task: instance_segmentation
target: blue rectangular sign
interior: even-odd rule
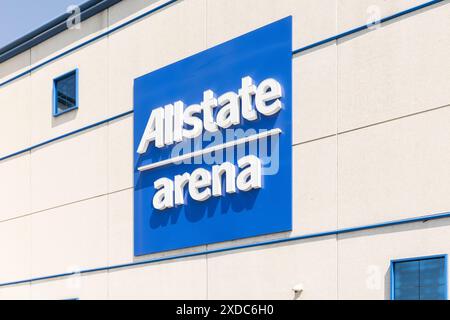
[[[134,85],[134,250],[136,256],[292,230],[292,18],[288,17],[136,79]]]

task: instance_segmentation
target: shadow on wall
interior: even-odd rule
[[[137,12],[149,7],[158,2],[158,0],[136,0],[132,1],[123,1],[100,13],[82,22],[80,28],[73,28],[57,35],[32,49],[31,58],[31,64],[41,62],[52,55],[88,37],[93,36],[106,31],[115,24],[125,22],[124,20]]]
[[[78,113],[78,109],[76,109],[71,111],[60,115],[56,117],[52,117],[52,128],[54,128],[71,121],[75,119],[76,119]]]
[[[133,1],[123,1],[104,11],[82,22],[80,28],[74,28],[61,33],[34,47],[0,64],[0,82],[8,80],[13,74],[31,67],[31,65],[42,62],[54,54],[63,50],[77,42],[101,32],[106,32],[109,27],[117,23],[123,23],[125,19],[136,13],[157,3],[160,0],[135,0]]]
[[[390,300],[390,293],[391,287],[390,289],[391,284],[390,279],[390,270],[389,267],[385,274],[384,280],[384,300]]]
[[[32,51],[28,50],[0,64],[0,83],[8,80],[12,78],[12,75],[18,72],[30,68],[31,52]]]
[[[144,9],[152,6],[161,0],[137,0],[129,1],[125,0],[117,4],[109,9],[109,26],[112,26],[117,23],[123,23],[123,20],[136,13]]]
[[[100,32],[106,32],[108,25],[108,13],[106,10],[86,20],[81,22],[80,26],[65,31],[39,44],[31,49],[31,64],[41,63],[56,53],[73,46],[75,43]]]

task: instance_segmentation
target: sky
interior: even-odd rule
[[[48,22],[60,15],[66,13],[67,8],[71,5],[80,5],[88,0],[0,0],[0,48],[8,44]]]

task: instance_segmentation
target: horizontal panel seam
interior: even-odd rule
[[[409,114],[378,122],[362,126],[347,130],[341,131],[336,134],[331,134],[312,139],[301,141],[292,145],[297,146],[311,143],[329,138],[338,136],[357,131],[377,126],[400,120],[405,119],[419,115],[424,114],[443,109],[450,107],[450,104],[446,105],[421,111]]]
[[[424,114],[443,109],[450,107],[450,103],[445,105],[441,106],[416,112],[397,117],[382,121],[351,129],[342,131],[339,132],[338,135],[341,135],[368,128],[388,123],[412,117],[419,115]]]
[[[12,158],[54,142],[62,139],[94,128],[108,123],[129,115],[135,111],[131,110],[124,113],[118,115],[96,123],[87,126],[40,143],[5,156],[0,157],[0,162]],[[386,120],[351,129],[338,132],[337,135],[341,135],[364,129],[388,123],[423,114],[443,109],[450,107],[450,103],[446,105],[437,107],[429,109],[416,112]],[[299,143],[293,143],[293,146],[296,146],[306,144],[317,141],[336,136],[336,134],[328,134],[330,135],[321,136],[316,138],[298,142]]]
[[[131,110],[126,112],[104,120],[86,126],[64,134],[50,139],[13,153],[2,157],[0,157],[0,162],[7,159],[11,158],[35,149],[39,148],[67,137],[75,135],[102,125],[107,124],[116,120],[127,116],[133,113],[135,111]]]
[[[8,218],[9,219],[0,220],[0,224],[21,219],[45,212],[61,208],[71,205],[84,202],[111,195],[130,190],[133,190],[133,187],[127,187],[129,188],[124,188],[122,189],[109,192],[100,194],[93,196],[85,198],[55,206],[31,212],[24,214],[20,214],[14,217]]]

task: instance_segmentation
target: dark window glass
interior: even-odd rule
[[[395,300],[419,300],[419,261],[411,261],[409,262],[399,262],[394,265],[395,270],[394,274]]]
[[[63,112],[77,107],[77,87],[76,71],[70,73],[55,80],[54,87],[55,85],[55,115]]]
[[[394,270],[393,274],[394,278],[393,281],[394,299],[399,300],[445,300],[447,295],[447,278],[445,272],[445,257],[433,258],[417,260],[394,262],[393,266]]]

